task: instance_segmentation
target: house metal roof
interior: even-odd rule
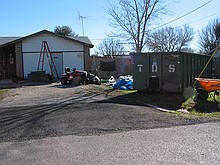
[[[24,37],[0,37],[0,47],[1,47],[15,43],[21,41],[25,39],[39,35],[39,34],[48,33],[58,37],[73,41],[77,42],[90,47],[91,48],[93,48],[94,45],[91,42],[88,37],[80,36],[72,37],[74,36],[64,36],[51,32],[47,30],[43,30],[41,31],[40,31]]]
[[[0,37],[0,45],[3,45],[9,43],[7,42],[12,42],[22,37]]]

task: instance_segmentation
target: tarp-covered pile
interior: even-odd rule
[[[112,85],[112,86],[114,89],[127,90],[133,89],[133,77],[130,75],[126,75],[128,76],[120,76],[118,80],[116,81],[115,81],[113,76],[111,76],[111,79],[110,77],[109,82],[113,82]]]

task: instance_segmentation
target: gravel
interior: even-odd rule
[[[68,85],[64,86],[59,83],[53,83],[51,84],[45,84],[30,86],[22,86],[18,88],[14,88],[10,89],[6,95],[6,97],[3,97],[2,101],[0,103],[0,107],[14,107],[27,106],[42,105],[46,105],[53,104],[57,103],[57,104],[76,98],[88,96],[90,91],[94,88],[95,85],[91,84],[87,85],[74,86]],[[93,92],[97,92],[95,91],[93,90]]]

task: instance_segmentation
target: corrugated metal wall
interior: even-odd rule
[[[213,65],[212,67],[213,71],[213,75],[212,73],[213,78],[215,78],[220,79],[220,57],[215,57],[217,58],[213,58]]]
[[[218,49],[212,60],[212,74],[213,78],[215,78],[220,79],[220,49]]]
[[[188,87],[192,87],[196,77],[198,76],[206,64],[210,57],[210,56],[192,53],[178,52],[159,52],[161,53],[155,52],[157,53],[151,53],[133,54],[133,59],[134,63],[133,67],[134,73],[133,75],[134,79],[134,88],[140,90],[152,91],[171,92],[183,92],[184,88]],[[211,66],[210,64],[201,77],[206,77],[211,78]],[[140,66],[142,68],[140,71]]]

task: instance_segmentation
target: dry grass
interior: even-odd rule
[[[8,89],[0,89],[0,100],[4,98],[8,91]]]

